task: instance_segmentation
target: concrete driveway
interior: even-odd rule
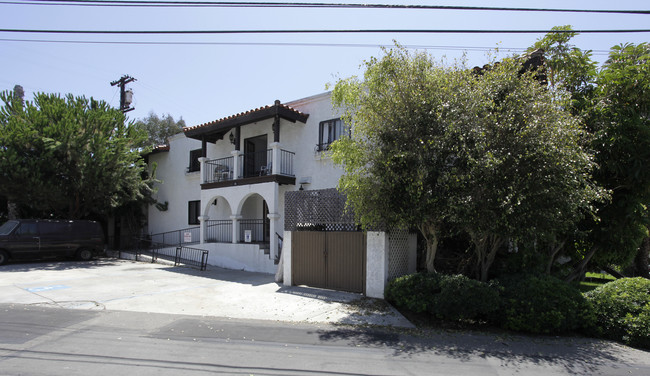
[[[0,266],[0,303],[54,306],[66,308],[92,310],[116,310],[266,320],[298,322],[383,325],[412,327],[411,323],[384,301],[366,298],[357,294],[302,287],[288,287],[275,283],[272,275],[229,270],[209,266],[207,271],[199,271],[191,268],[113,259],[102,259],[88,262],[33,262]]]

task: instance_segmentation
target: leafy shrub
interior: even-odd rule
[[[536,333],[557,333],[589,328],[593,326],[594,319],[592,307],[579,291],[570,285],[556,278],[545,275],[538,276],[527,275],[508,278],[501,281],[503,286],[500,316],[496,320],[506,329]]]
[[[586,298],[591,302],[594,308],[599,334],[607,338],[623,341],[630,345],[650,348],[650,280],[638,277],[636,278],[624,278],[603,285],[585,294]]]
[[[432,303],[432,295],[440,292],[439,281],[439,275],[434,273],[416,273],[397,278],[389,282],[386,288],[385,295],[386,300],[390,302],[399,308],[403,308],[416,313],[423,313],[428,311]]]
[[[499,309],[499,292],[495,285],[483,283],[469,278],[463,275],[442,275],[440,282],[440,293],[434,296],[434,301],[429,310],[431,314],[440,319],[451,320],[471,320],[487,318],[491,314]]]
[[[461,320],[475,320],[485,318],[499,307],[499,292],[494,286],[470,279],[462,275],[448,275],[433,273],[418,273],[395,279],[388,284],[386,291],[386,299],[398,307],[407,309],[413,312],[420,313],[426,312],[439,319],[454,321]]]

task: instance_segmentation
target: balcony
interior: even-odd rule
[[[270,182],[295,185],[294,162],[295,153],[280,148],[272,148],[260,152],[242,153],[236,150],[232,156],[214,159],[202,159],[201,163],[202,179],[201,189],[209,189],[232,186]]]

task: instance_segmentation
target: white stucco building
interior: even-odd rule
[[[200,226],[200,233],[192,232],[194,239],[199,235],[202,248],[211,251],[218,246],[221,260],[209,259],[210,264],[226,267],[275,273],[279,239],[283,233],[283,219],[284,192],[291,190],[331,188],[336,186],[342,171],[333,165],[326,152],[327,145],[337,139],[344,130],[339,115],[332,108],[329,92],[282,104],[278,100],[272,105],[252,110],[200,125],[186,128],[184,133],[171,137],[169,147],[161,147],[149,155],[149,164],[157,163],[156,176],[162,183],[158,185],[157,202],[168,203],[165,211],[160,210],[160,205],[148,207],[148,233],[152,235]],[[217,252],[209,252],[216,257]]]
[[[202,249],[209,251],[208,264],[227,268],[270,273],[276,273],[280,256],[282,240],[292,238],[284,229],[285,211],[285,193],[291,191],[335,188],[343,171],[332,163],[327,151],[328,145],[349,131],[340,120],[341,114],[333,109],[329,92],[285,103],[279,102],[200,125],[185,128],[183,133],[171,137],[168,146],[159,147],[148,156],[150,167],[156,165],[156,177],[162,182],[157,185],[157,205],[148,207],[148,233],[154,241],[171,237],[182,243],[193,243]],[[377,272],[376,262],[388,264],[387,250],[382,244],[381,255],[362,256],[374,266],[367,274],[365,263],[361,274],[381,280],[368,289],[375,295],[383,295],[383,285],[388,277],[387,271]],[[291,283],[291,261],[285,261],[285,282]],[[409,269],[415,270],[414,248],[407,261]],[[291,254],[285,243],[284,252]]]

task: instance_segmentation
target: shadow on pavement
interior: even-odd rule
[[[601,372],[603,367],[619,367],[628,363],[628,358],[624,353],[631,350],[611,342],[579,337],[554,337],[515,335],[506,333],[502,334],[495,334],[466,331],[391,329],[371,329],[342,328],[333,330],[324,330],[316,331],[322,341],[347,341],[352,346],[377,347],[386,347],[392,349],[395,356],[416,356],[420,353],[432,353],[463,361],[469,361],[478,357],[496,359],[500,360],[502,366],[511,369],[516,369],[524,364],[542,365],[554,367],[562,367],[568,374],[596,374]]]
[[[328,290],[316,288],[297,286],[287,286],[278,284],[279,288],[276,293],[278,293],[294,295],[308,298],[317,299],[329,303],[347,303],[362,297],[362,295],[351,293],[332,290]]]
[[[243,284],[253,286],[259,286],[269,284],[275,284],[273,275],[269,274],[236,270],[225,269],[214,266],[209,266],[207,270],[201,271],[194,268],[183,266],[169,266],[163,270],[170,272],[195,277],[227,282]]]
[[[59,258],[55,259],[25,260],[15,261],[11,261],[4,265],[0,266],[0,272],[18,272],[41,271],[58,271],[82,269],[93,269],[108,266],[120,265],[120,261],[111,259],[102,258],[89,261],[79,261],[63,258]]]

